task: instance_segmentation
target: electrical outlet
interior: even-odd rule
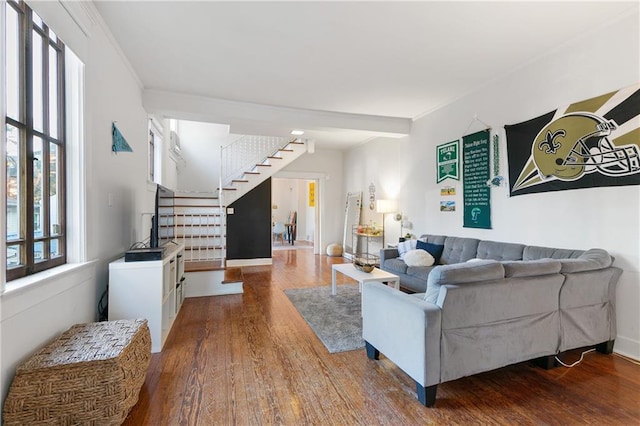
[[[227,208],[227,215],[231,215],[234,214],[234,208]]]

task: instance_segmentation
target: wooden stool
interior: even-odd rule
[[[3,420],[5,425],[29,425],[50,424],[73,425],[79,424],[120,425],[136,403],[151,359],[151,339],[146,319],[123,320],[74,325],[55,340],[18,367],[3,408]]]

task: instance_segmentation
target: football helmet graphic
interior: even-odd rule
[[[567,114],[553,121],[544,127],[537,135],[532,146],[532,156],[540,176],[543,180],[555,178],[565,181],[572,181],[581,178],[584,174],[597,171],[608,176],[622,176],[638,173],[640,169],[640,154],[637,146],[632,144],[619,146],[614,145],[607,137],[618,127],[612,119],[608,121],[596,115],[584,112]]]

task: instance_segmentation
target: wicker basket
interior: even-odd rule
[[[4,425],[34,425],[45,424],[76,425],[80,424],[101,425],[120,425],[136,403],[151,359],[151,341],[147,321],[143,319],[114,321],[74,325],[57,339],[38,352],[23,364],[18,367],[3,408]]]

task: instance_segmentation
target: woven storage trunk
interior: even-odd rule
[[[146,319],[113,321],[74,325],[55,340],[18,367],[3,408],[4,425],[120,425],[137,401],[151,358],[151,340]]]

